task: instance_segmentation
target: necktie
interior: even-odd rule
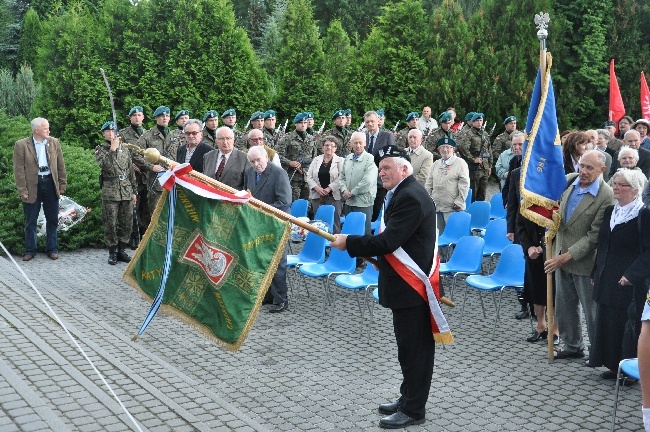
[[[223,155],[222,155],[220,164],[216,172],[215,178],[218,180],[219,180],[221,176],[225,166],[226,161],[226,157]]]
[[[256,185],[257,185],[261,177],[261,173],[256,173]]]
[[[391,200],[394,193],[394,191],[390,190],[392,191],[388,191],[386,196],[385,199],[384,204],[384,208],[385,210],[388,206]]]
[[[374,145],[374,139],[375,139],[374,135],[370,137],[370,144],[368,150],[368,152],[372,154]]]

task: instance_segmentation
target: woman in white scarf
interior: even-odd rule
[[[640,320],[647,289],[646,279],[650,276],[650,210],[644,206],[640,196],[647,180],[641,171],[620,168],[612,177],[611,182],[616,204],[606,208],[598,237],[597,254],[591,277],[594,287],[594,300],[597,304],[595,336],[591,343],[589,366],[594,367],[606,366],[609,370],[600,375],[606,379],[615,379],[617,367],[620,360],[637,356],[637,342],[640,329]]]

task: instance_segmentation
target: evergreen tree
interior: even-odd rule
[[[263,43],[264,29],[269,19],[267,8],[263,0],[250,0],[250,4],[248,12],[247,32],[255,51],[258,53]]]
[[[360,39],[365,39],[370,32],[372,23],[377,19],[382,12],[382,7],[388,3],[388,0],[318,0],[314,2],[314,15],[320,25],[321,33],[325,33],[328,28],[334,20],[340,20],[343,27],[348,35],[359,35]]]
[[[280,32],[280,28],[286,9],[286,2],[283,1],[278,3],[270,17],[264,29],[262,44],[259,51],[259,56],[263,66],[269,76],[271,83],[271,92],[270,96],[271,100],[275,100],[277,93],[277,59],[279,59],[282,38]]]
[[[0,110],[4,110],[8,115],[13,115],[12,111],[14,106],[15,87],[15,83],[12,74],[10,70],[3,67],[0,71]]]
[[[40,44],[40,27],[41,25],[39,16],[35,9],[31,8],[24,15],[20,32],[20,42],[19,51],[20,59],[23,64],[34,65],[37,54],[37,50]]]
[[[324,77],[325,81],[324,87],[320,101],[320,107],[326,116],[353,103],[350,97],[350,88],[356,84],[352,80],[352,74],[355,67],[356,56],[354,48],[350,45],[350,39],[343,28],[340,20],[334,20],[331,23],[323,40],[323,45],[325,57]]]
[[[19,115],[27,117],[31,114],[33,105],[40,89],[34,82],[33,73],[30,67],[24,64],[16,75],[15,84],[14,111],[14,115]]]
[[[362,87],[355,91],[358,111],[371,107],[384,107],[389,118],[402,120],[409,111],[420,110],[425,102],[421,91],[424,80],[434,80],[438,77],[431,77],[426,66],[426,56],[429,51],[426,38],[428,31],[428,24],[420,0],[405,0],[392,2],[382,8],[383,13],[368,37],[362,44],[359,57],[360,66],[356,81]]]
[[[313,18],[310,0],[288,0],[285,15],[280,28],[281,40],[280,54],[277,60],[276,68],[277,92],[275,106],[281,116],[291,116],[298,111],[311,110],[318,116],[321,112],[317,105],[322,93],[324,86],[323,68],[324,64],[324,55],[318,33],[318,28]]]

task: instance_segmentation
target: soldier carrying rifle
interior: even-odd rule
[[[492,156],[490,148],[489,136],[485,131],[483,125],[485,117],[483,113],[474,113],[468,123],[469,129],[459,139],[459,149],[461,157],[467,162],[469,168],[470,178],[470,187],[473,191],[473,196],[472,201],[481,201],[485,200],[487,187],[487,182],[491,173],[492,161]]]
[[[295,130],[288,134],[278,142],[277,151],[280,157],[281,165],[287,172],[291,180],[292,194],[292,201],[299,198],[308,199],[309,193],[309,188],[305,179],[305,175],[312,160],[317,154],[316,147],[312,136],[306,133],[307,123],[307,113],[298,113],[294,119]]]

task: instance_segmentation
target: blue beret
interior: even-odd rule
[[[334,120],[339,117],[345,117],[346,115],[346,114],[345,110],[338,110],[333,114],[331,119]]]
[[[212,118],[217,118],[219,115],[217,111],[213,110],[208,110],[204,116],[202,121],[204,122],[209,119]]]
[[[100,132],[103,132],[105,130],[116,130],[115,125],[113,121],[106,121],[102,126],[101,125]]]
[[[235,109],[228,109],[222,113],[221,118],[223,118],[229,116],[236,116],[236,112]]]
[[[306,113],[302,112],[296,115],[293,122],[294,124],[300,122],[304,121],[308,118],[307,117]]]
[[[472,116],[471,121],[475,121],[479,119],[484,119],[484,114],[479,112],[477,112]]]
[[[375,111],[379,117],[384,117],[385,113],[385,110],[383,109],[378,109]]]
[[[345,112],[346,116],[350,116],[352,115],[351,113],[351,109],[346,109]]]
[[[603,123],[601,127],[604,128],[611,126],[616,127],[616,123],[614,121],[608,120]]]
[[[405,121],[407,122],[413,119],[419,119],[419,113],[417,112],[410,112],[406,117]]]
[[[471,112],[467,113],[464,119],[464,121],[471,121],[473,116],[477,113],[474,112]]]
[[[306,118],[312,118],[313,120],[314,116],[314,113],[312,112],[305,112],[306,116]]]
[[[158,116],[166,114],[168,115],[170,114],[170,110],[168,107],[164,106],[159,106],[154,112],[154,117],[158,117]]]
[[[449,145],[455,148],[457,146],[456,141],[451,138],[447,137],[443,137],[439,139],[438,139],[436,143],[436,147],[438,147],[444,145]]]
[[[410,162],[410,158],[406,152],[397,145],[392,144],[387,146],[382,147],[375,153],[374,157],[375,163],[378,167],[380,161],[388,157],[401,157],[405,159]]]
[[[142,106],[133,106],[129,112],[129,117],[136,113],[143,113],[143,109]]]
[[[451,113],[448,111],[443,111],[445,112],[441,113],[438,119],[439,122],[445,122],[452,121],[453,119]]]
[[[514,121],[515,123],[517,120],[518,119],[514,116],[509,116],[504,120],[503,125],[505,125],[509,123]]]
[[[188,110],[181,110],[175,115],[174,119],[175,121],[179,119],[181,116],[185,116],[185,115],[189,116],[189,114],[190,114]]]
[[[273,118],[271,117],[276,117],[276,112],[273,110],[266,110],[263,115],[264,119]]]
[[[257,111],[253,113],[250,118],[250,121],[252,121],[265,118],[264,117],[264,113],[260,111]]]

